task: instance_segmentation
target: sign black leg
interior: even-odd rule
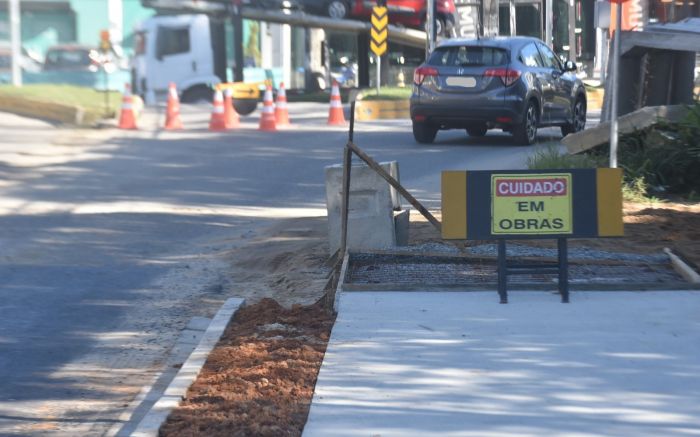
[[[568,272],[568,257],[567,238],[558,238],[558,260],[559,272],[558,285],[561,296],[562,303],[569,303],[569,295]]]
[[[498,278],[498,291],[500,299],[501,304],[508,304],[507,287],[507,273],[506,250],[506,241],[503,239],[498,239],[498,264],[497,268]]]

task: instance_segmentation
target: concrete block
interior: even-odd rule
[[[404,210],[399,212],[395,213],[394,218],[396,241],[396,246],[407,246],[409,238],[409,228],[410,210]]]
[[[393,210],[400,207],[399,196],[391,186],[373,170],[364,165],[352,166],[348,222],[348,249],[377,249],[395,247],[396,240]],[[335,253],[340,246],[342,222],[341,212],[342,200],[341,194],[343,171],[342,164],[325,167],[327,209],[328,213],[330,254]],[[386,171],[398,180],[398,165],[395,161],[379,163]]]

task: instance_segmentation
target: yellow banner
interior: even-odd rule
[[[510,235],[567,234],[573,233],[572,222],[572,179],[570,174],[491,174],[492,213],[491,218],[491,234]]]

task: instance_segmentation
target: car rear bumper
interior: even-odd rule
[[[522,104],[519,102],[508,102],[500,106],[488,107],[479,106],[467,107],[442,106],[430,104],[411,104],[410,112],[412,120],[438,125],[442,128],[465,128],[470,125],[477,124],[486,124],[493,127],[498,126],[504,126],[516,124],[520,122],[522,118]]]

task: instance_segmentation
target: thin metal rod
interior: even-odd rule
[[[376,63],[376,92],[378,96],[380,92],[381,80],[381,59],[380,55],[375,57]]]
[[[619,83],[620,47],[622,20],[622,2],[617,2],[616,26],[614,35],[612,65],[612,96],[610,120],[610,168],[617,168],[618,134],[618,112],[619,90]]]
[[[348,143],[347,147],[353,152],[384,179],[393,187],[413,206],[441,233],[441,225],[439,221],[416,199],[395,179],[380,166],[379,164],[353,143]]]
[[[354,140],[354,125],[355,119],[354,121],[355,115],[355,100],[352,100],[350,104],[350,116],[349,137],[349,141],[351,144]]]
[[[507,277],[508,271],[507,271],[506,248],[506,239],[499,239],[498,242],[498,292],[500,299],[501,304],[508,304],[507,287]]]
[[[568,255],[567,238],[558,238],[558,258],[559,268],[558,287],[561,295],[562,303],[569,303],[569,294],[568,271]]]

